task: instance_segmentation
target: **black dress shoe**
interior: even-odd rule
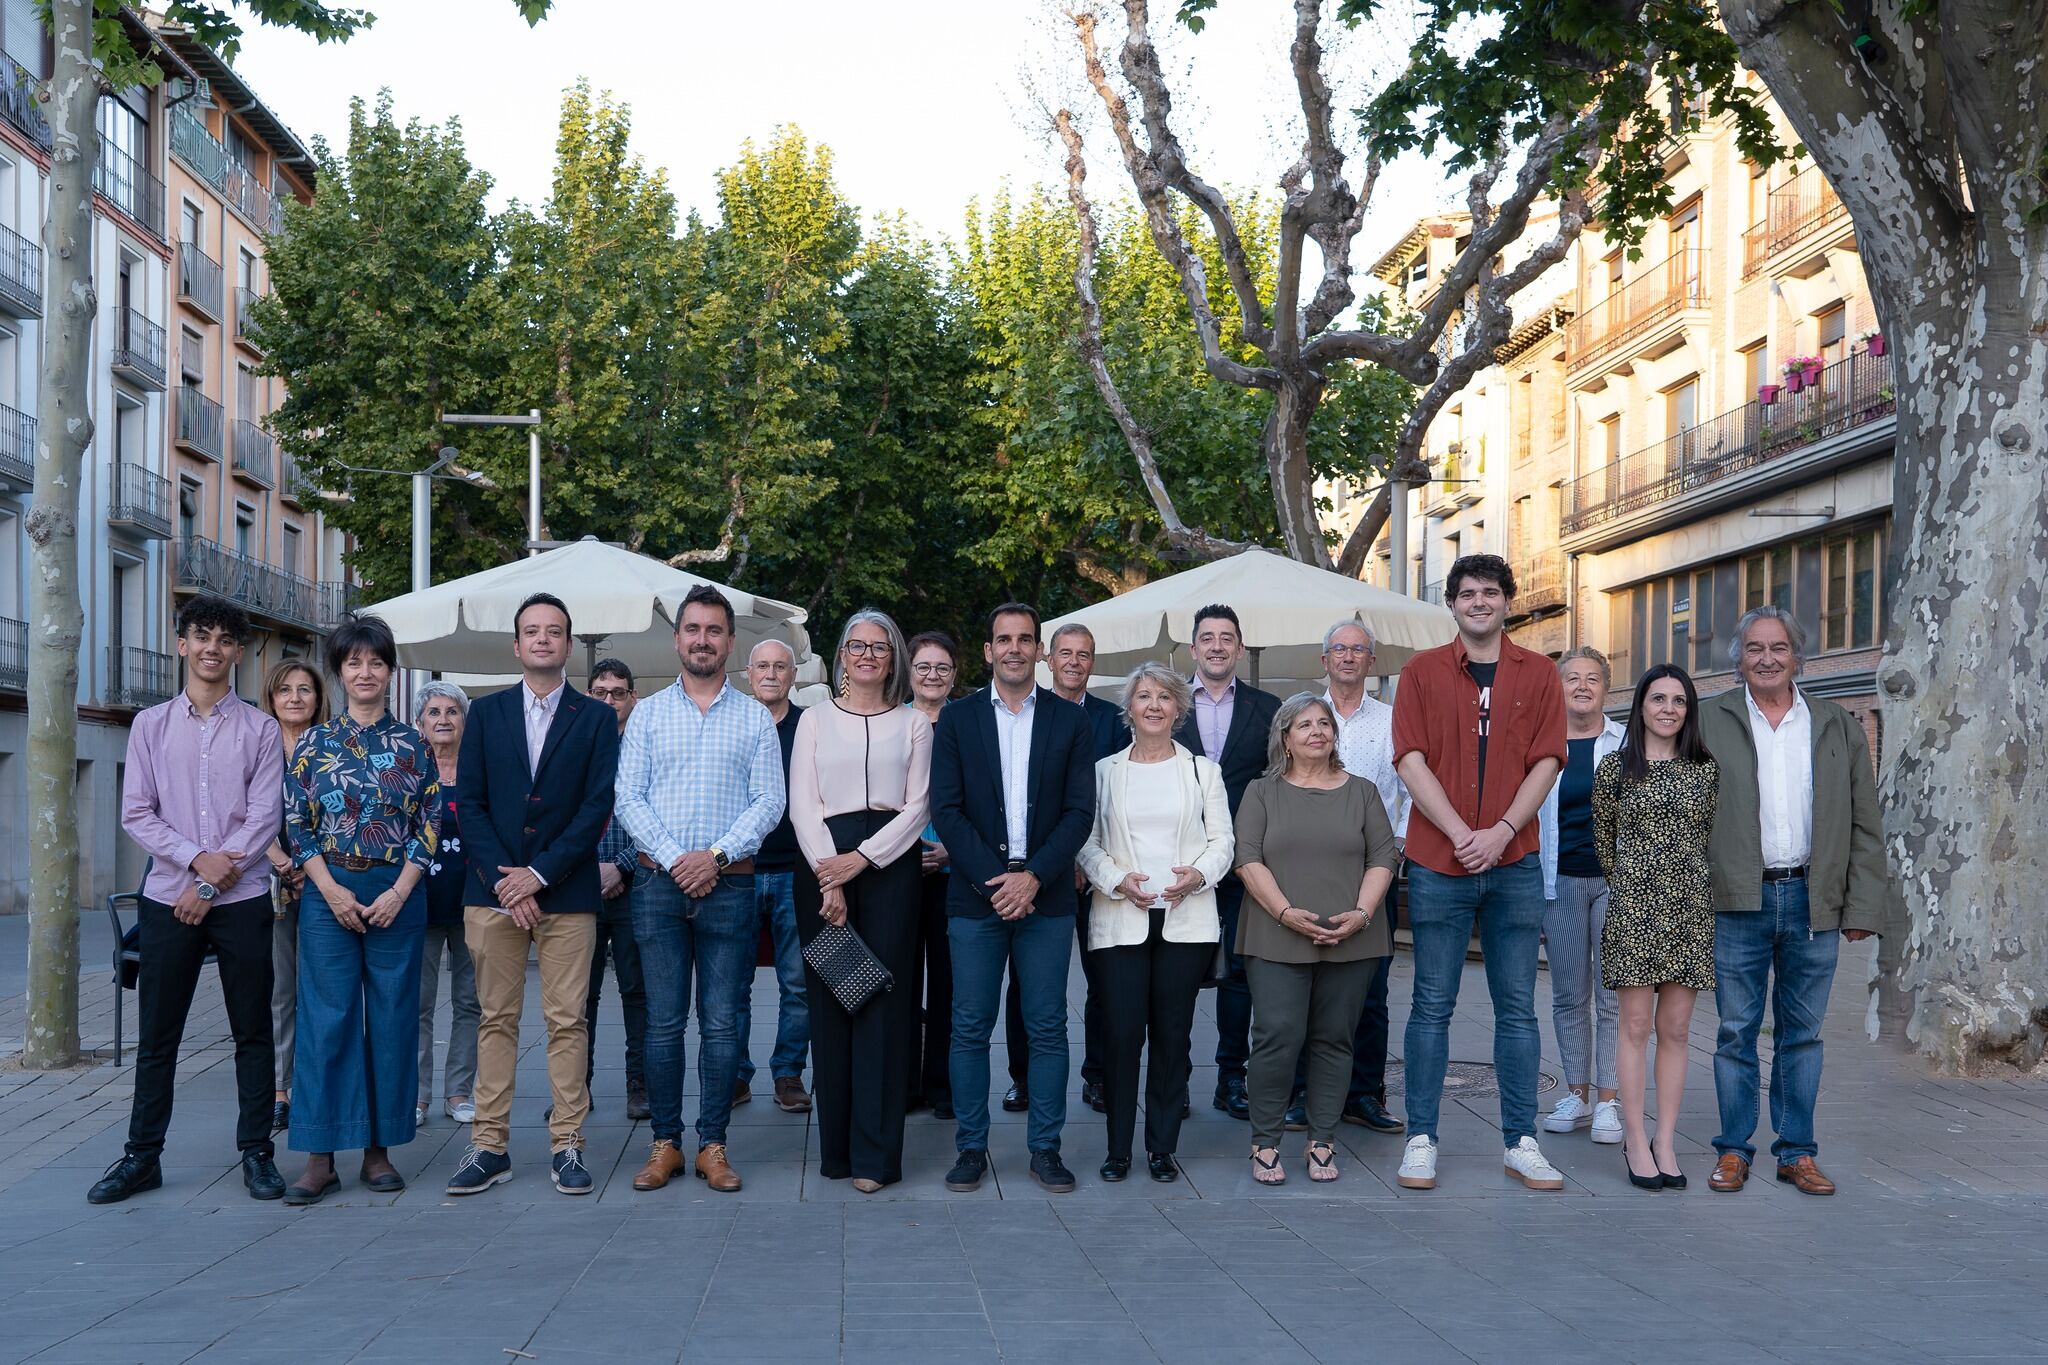
[[[1180,1174],[1180,1169],[1174,1156],[1168,1153],[1148,1152],[1148,1171],[1154,1181],[1165,1183],[1177,1180]]]
[[[1130,1172],[1132,1162],[1130,1157],[1117,1157],[1113,1156],[1105,1159],[1099,1170],[1100,1179],[1109,1183],[1119,1183],[1127,1179]]]
[[[1015,1113],[1028,1111],[1029,1105],[1028,1094],[1022,1086],[1013,1083],[1007,1090],[1001,1101],[1001,1108],[1006,1112]]]
[[[1363,1096],[1347,1103],[1341,1113],[1343,1121],[1366,1127],[1372,1131],[1390,1134],[1399,1134],[1405,1131],[1405,1123],[1388,1112],[1381,1101],[1371,1096]]]
[[[950,1121],[956,1118],[955,1110],[949,1098],[931,1100],[930,1110],[935,1119]]]
[[[244,1152],[241,1159],[242,1177],[251,1198],[266,1201],[280,1199],[284,1194],[285,1182],[276,1166],[271,1152],[260,1148]]]
[[[157,1157],[133,1154],[126,1154],[108,1167],[102,1178],[88,1191],[88,1203],[99,1205],[121,1202],[135,1194],[160,1188],[163,1182],[161,1165]]]
[[[1240,1077],[1229,1077],[1218,1082],[1213,1101],[1214,1107],[1225,1112],[1235,1119],[1249,1120],[1249,1106],[1244,1079]]]
[[[1285,1131],[1296,1132],[1307,1132],[1308,1122],[1305,1105],[1306,1099],[1305,1091],[1296,1091],[1292,1097],[1283,1117],[1283,1127]]]
[[[970,1192],[978,1189],[990,1166],[986,1151],[979,1149],[966,1149],[958,1152],[955,1163],[945,1176],[945,1186],[950,1191],[958,1193]]]
[[[1099,1113],[1106,1113],[1106,1106],[1102,1082],[1084,1080],[1081,1089],[1081,1100],[1090,1108]]]
[[[1076,1186],[1075,1178],[1069,1169],[1065,1167],[1057,1150],[1033,1152],[1030,1162],[1030,1174],[1047,1192],[1062,1193],[1072,1192]]]
[[[275,1101],[273,1107],[271,1122],[272,1132],[284,1131],[289,1126],[290,1108],[289,1101]]]

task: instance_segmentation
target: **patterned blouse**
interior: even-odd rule
[[[426,870],[433,862],[444,809],[433,752],[416,729],[397,720],[387,711],[376,723],[362,727],[345,713],[308,730],[300,739],[285,777],[285,838],[295,865],[328,854],[351,855],[384,862],[410,862]]]

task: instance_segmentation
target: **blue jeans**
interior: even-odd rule
[[[740,997],[751,981],[758,927],[755,891],[750,875],[721,877],[706,897],[686,897],[665,872],[636,868],[629,894],[647,1001],[648,1021],[644,1049],[652,1137],[682,1144],[681,1100],[685,1050],[684,1037],[694,976],[700,1038],[698,1144],[725,1143],[738,1059],[736,1023]]]
[[[1534,1133],[1540,1037],[1533,1003],[1544,900],[1539,854],[1529,854],[1517,862],[1474,875],[1450,876],[1410,863],[1408,902],[1415,975],[1412,1009],[1405,1035],[1405,1088],[1409,1134],[1437,1138],[1441,1093],[1448,1062],[1448,1032],[1476,919],[1494,1015],[1494,1060],[1500,1094],[1501,1129],[1506,1147]]]
[[[949,1073],[957,1124],[956,1147],[960,1150],[987,1150],[989,1134],[989,1045],[1002,997],[1006,962],[1018,978],[1029,1050],[1027,1140],[1031,1152],[1058,1151],[1064,1122],[1069,1062],[1066,991],[1075,933],[1071,917],[1034,914],[1009,922],[992,913],[982,918],[951,917],[947,925],[953,972],[953,1028]]]
[[[809,1044],[809,1017],[804,962],[796,922],[794,898],[794,871],[756,871],[754,878],[759,915],[771,931],[779,1001],[776,1042],[769,1061],[770,1075],[776,1079],[802,1077]],[[750,1059],[751,977],[748,989],[742,990],[737,1017],[737,1036],[739,1052],[738,1079],[749,1083],[757,1070]]]
[[[1712,1141],[1717,1152],[1734,1152],[1753,1162],[1756,1151],[1750,1141],[1757,1124],[1760,1068],[1757,1044],[1767,993],[1773,1014],[1773,1065],[1769,1093],[1774,1155],[1781,1165],[1817,1153],[1813,1116],[1822,1072],[1823,1046],[1820,1034],[1839,954],[1839,933],[1812,931],[1805,879],[1763,883],[1759,911],[1717,913],[1715,946],[1716,998],[1720,1019],[1714,1067],[1721,1131]]]
[[[391,925],[358,933],[342,927],[310,878],[301,902],[296,1046],[289,1144],[294,1151],[323,1152],[405,1144],[415,1136],[420,992],[426,917],[424,878]],[[361,872],[330,866],[331,877],[366,906],[393,885],[401,869],[395,863]]]

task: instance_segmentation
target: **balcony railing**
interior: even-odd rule
[[[25,491],[33,488],[37,419],[0,404],[0,485],[13,484]]]
[[[1421,600],[1439,605],[1444,605],[1445,589],[1444,580],[1439,579],[1424,584],[1420,593]]]
[[[275,233],[282,228],[282,205],[252,172],[235,160],[222,143],[206,130],[203,117],[184,104],[174,110],[170,125],[170,148],[197,176],[215,188],[234,210],[264,233]]]
[[[1571,321],[1566,330],[1568,363],[1580,365],[1641,336],[1659,323],[1687,309],[1707,306],[1705,270],[1707,253],[1704,248],[1686,248],[1636,276],[1609,297],[1593,304]]]
[[[1567,490],[1563,530],[1568,535],[1663,502],[1888,415],[1895,411],[1891,357],[1857,353],[1823,370],[1819,383],[1767,406],[1754,400],[1574,480]]]
[[[224,272],[221,263],[208,256],[197,242],[186,241],[179,244],[178,293],[182,299],[215,322],[223,318]]]
[[[180,541],[175,585],[181,589],[219,594],[264,617],[309,629],[315,628],[319,593],[317,584],[210,540],[191,536]]]
[[[196,384],[186,381],[178,392],[176,438],[178,443],[197,453],[218,461],[222,459],[224,452],[224,407],[205,395]]]
[[[1766,218],[1744,232],[1744,278],[1756,275],[1773,256],[1826,225],[1846,216],[1847,209],[1817,168],[1809,166],[1767,197]]]
[[[1516,566],[1517,593],[1512,607],[1518,613],[1530,613],[1565,604],[1564,559],[1562,549],[1554,546],[1519,557]]]
[[[232,464],[236,474],[266,487],[274,486],[274,446],[270,437],[256,423],[246,420],[237,420],[233,425],[233,441]]]
[[[327,631],[338,625],[346,614],[356,609],[362,596],[359,585],[338,581],[329,580],[320,582],[317,587],[317,607],[315,625],[318,630]]]
[[[53,148],[52,132],[42,112],[31,96],[38,83],[38,79],[11,56],[0,53],[0,116],[30,138],[34,143],[47,152]]]
[[[171,485],[168,479],[136,464],[117,461],[109,466],[109,497],[108,518],[110,523],[126,526],[151,538],[168,539],[171,534]]]
[[[0,617],[0,691],[22,692],[26,690],[27,675],[28,629],[26,622]]]
[[[149,173],[134,156],[102,139],[99,158],[94,170],[94,187],[102,196],[161,241],[165,239],[165,196],[163,182]]]
[[[175,662],[172,656],[131,646],[110,646],[109,651],[109,683],[105,703],[111,707],[140,709],[159,704],[169,699],[175,691]]]
[[[235,307],[234,334],[236,341],[252,350],[260,352],[261,348],[256,341],[250,326],[250,310],[255,301],[262,296],[257,291],[244,287],[237,287],[235,291]]]
[[[10,229],[0,226],[0,312],[26,319],[41,318],[43,309],[43,254],[41,245]]]
[[[285,500],[301,506],[305,506],[306,494],[301,487],[299,466],[295,457],[279,448],[277,453],[279,493]]]
[[[131,307],[117,309],[115,344],[111,363],[116,372],[160,390],[166,386],[165,356],[166,346],[165,330]]]

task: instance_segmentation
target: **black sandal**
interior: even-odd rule
[[[1254,1148],[1251,1155],[1255,1182],[1265,1185],[1276,1186],[1285,1183],[1286,1175],[1281,1165],[1279,1148],[1276,1146],[1271,1149],[1273,1154],[1271,1160],[1261,1159],[1259,1148]],[[1265,1178],[1269,1172],[1274,1178]]]
[[[1307,1168],[1310,1179],[1320,1183],[1327,1183],[1340,1178],[1336,1165],[1334,1145],[1329,1142],[1310,1143],[1306,1153]]]

